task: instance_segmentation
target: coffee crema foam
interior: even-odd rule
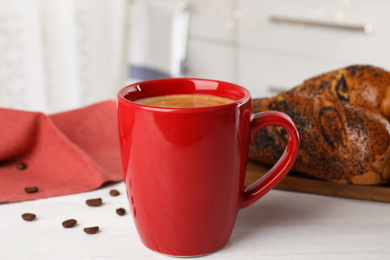
[[[235,100],[223,97],[213,95],[199,94],[179,94],[175,95],[171,95],[152,97],[140,99],[135,101],[136,103],[149,106],[161,107],[172,108],[191,108],[202,107],[217,106],[226,104],[234,102]]]

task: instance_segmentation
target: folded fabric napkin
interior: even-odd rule
[[[42,113],[0,108],[0,203],[22,201],[83,192],[96,189],[106,182],[123,180],[117,124],[116,107],[116,102],[110,100],[79,109],[51,115],[46,115]]]

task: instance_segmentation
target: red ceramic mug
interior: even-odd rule
[[[229,240],[239,210],[250,205],[270,190],[284,177],[294,164],[299,148],[299,137],[297,129],[291,119],[285,114],[273,111],[251,114],[251,94],[244,88],[234,84],[212,80],[180,78],[145,81],[130,85],[118,92],[118,122],[125,183],[132,213],[138,233],[145,246],[152,250],[163,254],[175,256],[197,256],[211,253],[223,247]],[[284,128],[289,134],[288,144],[281,158],[267,174],[249,186],[244,186],[248,146],[260,129],[269,125],[278,125]],[[205,94],[233,99],[232,103],[214,106],[191,108],[169,108],[144,105],[134,102],[143,98],[178,94]]]

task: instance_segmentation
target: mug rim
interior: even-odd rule
[[[160,79],[155,79],[135,82],[124,87],[118,91],[117,96],[118,102],[119,102],[127,106],[131,106],[135,108],[154,111],[176,111],[178,112],[201,111],[222,109],[226,108],[240,106],[248,102],[251,98],[250,92],[245,88],[239,85],[229,82],[211,79],[197,78],[164,78]],[[217,92],[217,88],[225,88],[221,86],[226,86],[241,93],[241,97],[237,98],[233,98],[232,96],[227,96],[214,94],[209,94],[212,95],[233,99],[234,101],[230,103],[220,105],[200,107],[190,108],[162,107],[153,106],[141,104],[134,101],[144,98],[152,97],[157,96],[165,96],[163,95],[154,95],[137,98],[133,100],[128,100],[125,96],[133,92],[141,92],[141,85],[148,85],[155,84],[171,82],[169,81],[178,83],[179,82],[193,82],[195,87],[197,82],[204,83],[212,83],[217,84],[214,88],[210,87],[206,87],[202,86],[200,90],[207,90]],[[164,95],[193,94],[197,94],[195,93],[168,93]],[[204,93],[197,89],[193,90],[201,94],[208,94],[210,93]],[[150,89],[154,87],[149,86]]]

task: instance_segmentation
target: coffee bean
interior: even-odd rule
[[[65,228],[69,228],[73,227],[77,224],[77,220],[73,219],[68,219],[69,220],[65,220],[63,223],[62,221],[62,226]]]
[[[101,205],[102,203],[102,199],[100,198],[96,198],[94,199],[90,199],[86,200],[86,204],[89,206],[91,206],[96,207]]]
[[[25,190],[27,193],[34,193],[38,191],[38,187],[34,186],[32,187],[26,187]]]
[[[123,208],[118,208],[117,210],[116,208],[116,213],[121,216],[123,216],[126,212],[127,211]]]
[[[94,226],[92,227],[88,227],[84,228],[84,232],[88,234],[94,234],[98,232],[99,231],[99,227],[98,226]]]
[[[110,190],[109,194],[112,196],[116,196],[120,195],[120,192],[118,190],[114,189],[113,189],[111,190]]]
[[[25,170],[27,168],[27,164],[24,162],[18,162],[16,166],[18,170]]]
[[[33,221],[36,217],[36,215],[32,213],[24,213],[23,215],[22,213],[22,218],[26,221]]]

